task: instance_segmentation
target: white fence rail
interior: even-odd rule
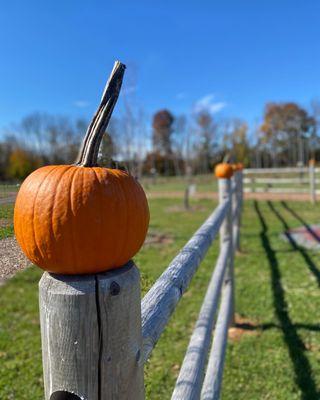
[[[272,168],[250,169],[243,170],[244,176],[243,182],[245,186],[243,192],[250,193],[258,192],[256,193],[309,193],[310,202],[314,204],[316,201],[316,195],[320,194],[320,190],[316,190],[316,186],[320,181],[320,176],[317,180],[317,175],[320,171],[320,168],[317,168],[311,163],[309,167],[293,168]],[[280,186],[283,185],[289,185],[292,184],[292,186]]]
[[[44,273],[40,283],[40,309],[45,391],[45,400],[73,399],[96,400],[112,399],[123,400],[144,400],[143,367],[160,337],[177,305],[214,239],[220,234],[220,251],[176,384],[172,397],[173,400],[204,399],[218,399],[220,395],[228,328],[234,317],[234,280],[233,267],[234,253],[239,247],[239,243],[242,203],[242,171],[237,171],[232,179],[219,179],[219,205],[174,259],[141,301],[139,271],[132,262],[119,269],[95,275],[81,276],[66,276]]]

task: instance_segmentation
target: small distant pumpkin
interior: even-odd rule
[[[232,165],[227,163],[219,163],[215,168],[215,175],[217,178],[224,179],[228,179],[232,177],[234,171]]]
[[[243,170],[243,164],[241,163],[234,163],[236,164],[232,164],[233,171],[238,171]]]
[[[137,180],[126,171],[101,167],[97,166],[97,156],[101,140],[109,121],[120,91],[125,68],[123,64],[116,62],[103,95],[100,105],[88,129],[81,148],[77,162],[73,165],[46,166],[38,169],[28,176],[19,190],[14,211],[14,225],[16,238],[23,251],[32,263],[50,272],[64,274],[89,274],[120,267],[137,253],[145,240],[149,221],[149,212],[147,200],[144,192]]]

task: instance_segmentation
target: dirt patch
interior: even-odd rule
[[[165,211],[172,213],[179,212],[190,212],[201,211],[205,211],[206,209],[206,208],[200,205],[194,205],[189,207],[189,209],[184,209],[186,208],[182,205],[175,205],[173,206],[167,207]]]
[[[270,193],[267,192],[263,193],[244,193],[244,199],[265,200],[281,200],[286,201],[284,200],[291,201],[289,200],[296,201],[310,201],[310,196],[306,193]],[[147,197],[151,199],[156,198],[184,198],[184,192],[182,191],[159,192],[153,191],[155,192],[148,192]],[[197,192],[192,198],[199,199],[218,199],[218,192]]]
[[[13,276],[16,272],[25,268],[30,265],[30,262],[25,256],[22,252],[14,237],[11,237],[0,240],[0,286],[9,278]]]
[[[229,328],[228,333],[228,338],[233,341],[240,341],[243,336],[255,336],[260,334],[261,330],[258,324],[255,322],[246,318],[236,315],[235,318],[235,326]]]
[[[4,228],[10,226],[12,222],[11,220],[4,218],[0,218],[0,228]]]
[[[0,204],[10,204],[15,202],[16,196],[10,196],[12,197],[8,197],[0,198]]]
[[[162,232],[154,231],[149,231],[148,234],[144,244],[144,246],[157,246],[161,245],[170,244],[174,241],[173,240],[172,236]]]

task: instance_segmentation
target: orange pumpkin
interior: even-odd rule
[[[232,165],[231,165],[227,163],[219,163],[215,168],[215,175],[217,178],[224,179],[228,179],[232,177],[234,171]]]
[[[238,169],[238,164],[231,164],[231,166],[234,172],[236,172]]]
[[[74,165],[44,166],[29,175],[20,188],[15,205],[14,216],[15,235],[22,249],[31,262],[50,272],[68,274],[80,274],[95,273],[119,267],[123,265],[138,252],[145,239],[149,221],[149,212],[147,200],[144,191],[135,178],[125,171],[100,167],[96,166],[97,155],[102,136],[108,123],[119,93],[124,72],[125,66],[117,61],[105,90],[100,106],[89,127],[79,154],[78,162]]]
[[[236,164],[232,164],[233,171],[236,171],[243,170],[243,164],[241,163],[234,163]]]

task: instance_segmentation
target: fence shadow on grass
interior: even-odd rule
[[[295,374],[295,379],[296,383],[300,389],[302,394],[301,399],[306,400],[314,400],[319,399],[320,394],[317,390],[315,382],[313,378],[310,364],[308,359],[304,353],[306,349],[304,344],[297,331],[297,327],[291,319],[288,310],[288,305],[285,296],[285,292],[282,286],[281,279],[281,274],[278,261],[275,250],[272,247],[268,235],[268,226],[257,201],[254,201],[254,207],[261,225],[260,237],[262,245],[269,263],[271,274],[271,284],[273,295],[273,302],[280,329],[282,330],[283,335],[293,366]]]
[[[317,281],[318,286],[320,286],[320,272],[308,253],[302,246],[299,246],[292,236],[291,236],[289,231],[290,227],[284,218],[274,206],[272,202],[268,201],[267,203],[270,209],[282,224],[283,225],[284,233],[289,242],[292,247],[292,249],[300,253],[309,269],[316,279]]]
[[[281,329],[281,325],[274,323],[253,324],[246,322],[244,323],[235,323],[234,327],[237,328],[241,329],[245,331],[263,331],[261,332],[266,331],[272,329]],[[320,324],[312,324],[294,323],[293,325],[295,329],[303,329],[309,331],[316,332],[320,332]]]
[[[303,225],[316,241],[320,243],[320,237],[305,220],[290,207],[285,201],[281,201],[282,206],[294,217]]]

